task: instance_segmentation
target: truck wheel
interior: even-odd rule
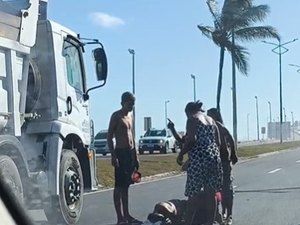
[[[161,154],[167,154],[169,150],[169,145],[168,141],[165,145],[165,147],[161,150]]]
[[[174,143],[174,145],[172,149],[172,152],[175,153],[177,152],[177,148],[178,148],[176,143]]]
[[[60,194],[57,199],[52,201],[51,208],[45,209],[49,222],[55,224],[59,223],[70,224],[75,224],[79,219],[82,210],[83,202],[83,177],[81,167],[78,159],[76,155],[73,151],[69,150],[63,150],[62,152],[60,165],[59,184],[59,190]]]
[[[19,172],[18,171],[17,167],[13,160],[8,156],[4,155],[0,155],[0,179],[4,181],[17,199],[21,202],[23,201],[23,188]]]

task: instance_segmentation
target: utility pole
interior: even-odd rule
[[[298,40],[297,38],[290,41],[283,43],[282,44],[280,39],[278,44],[276,43],[266,41],[262,41],[263,43],[270,44],[276,46],[271,50],[276,54],[278,54],[279,58],[279,90],[280,110],[280,143],[282,143],[282,138],[283,140],[282,133],[282,122],[283,124],[282,115],[282,78],[282,70],[281,59],[282,54],[286,53],[289,49],[288,49],[285,47],[284,46],[290,43],[297,41]]]
[[[260,133],[259,130],[259,121],[258,106],[258,98],[259,97],[255,96],[256,102],[256,108],[257,122],[257,140],[259,141],[260,140],[259,133]]]
[[[129,52],[132,56],[132,92],[135,97],[135,50],[133,49],[128,49]],[[135,136],[136,132],[135,125],[135,106],[133,109],[133,134],[134,140],[136,140]]]

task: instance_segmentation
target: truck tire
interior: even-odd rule
[[[71,225],[75,224],[79,219],[82,210],[83,202],[83,188],[84,190],[83,181],[83,177],[81,168],[80,163],[77,156],[73,151],[69,150],[63,150],[62,152],[60,164],[59,185],[59,191],[60,195],[56,198],[52,200],[51,206],[46,208],[45,210],[48,220],[51,224],[66,224]]]
[[[169,150],[169,143],[167,142],[164,147],[161,151],[161,154],[167,154]]]
[[[23,188],[19,172],[18,171],[17,167],[13,160],[8,156],[4,155],[0,155],[0,179],[4,181],[4,183],[6,183],[13,194],[20,202],[23,202]]]
[[[176,153],[177,151],[177,147],[178,149],[177,144],[175,141],[173,148],[172,149],[172,153]]]

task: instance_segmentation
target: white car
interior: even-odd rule
[[[162,129],[163,130],[154,129],[150,129],[140,138],[139,143],[139,148],[138,150],[140,154],[142,154],[146,151],[147,151],[151,154],[155,151],[159,151],[160,153],[165,154],[172,150],[173,153],[175,153],[177,149],[177,146],[176,141],[170,130]]]

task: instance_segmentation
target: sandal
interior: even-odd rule
[[[128,224],[141,224],[144,222],[137,220],[139,219],[137,219],[133,217],[129,217],[128,219],[127,217]]]
[[[122,221],[118,221],[116,225],[128,225],[128,222],[123,220]]]

